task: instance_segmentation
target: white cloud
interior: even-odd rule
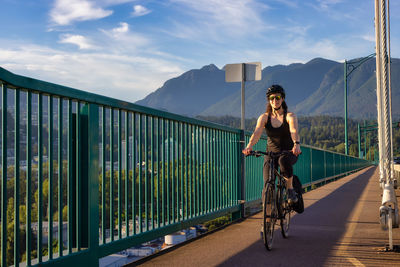
[[[366,34],[360,37],[363,38],[361,39],[371,42],[376,42],[375,36],[372,34]]]
[[[269,47],[263,50],[260,50],[260,58],[266,65],[281,64],[290,64],[296,62],[304,63],[316,57],[320,57],[341,62],[345,59],[350,59],[367,55],[371,53],[371,42],[360,42],[359,36],[352,39],[348,39],[344,42],[345,38],[342,36],[337,36],[331,39],[315,39],[304,36],[299,36],[292,39],[284,39],[280,45],[280,49],[276,49],[273,47]]]
[[[137,50],[138,48],[149,47],[151,43],[149,39],[142,35],[134,32],[130,32],[129,28],[129,24],[125,22],[121,22],[118,27],[114,28],[110,30],[106,30],[102,29],[101,31],[109,38],[101,41],[105,43],[104,45],[108,47],[107,49],[114,51],[120,51],[123,53],[130,53]]]
[[[189,0],[171,0],[172,3],[182,8],[182,13],[187,16],[191,16],[190,20],[184,20],[184,22],[179,22],[175,19],[175,29],[170,33],[178,38],[194,39],[204,38],[206,39],[210,38],[218,40],[218,39],[242,37],[248,35],[254,35],[272,27],[270,25],[266,25],[263,20],[262,16],[262,12],[269,8],[267,5],[253,0],[199,0],[195,1]],[[187,21],[192,21],[191,23]]]
[[[220,67],[224,65],[220,63],[233,62],[238,62],[261,61],[263,67],[281,64],[305,63],[316,57],[321,57],[332,60],[339,61],[343,60],[344,58],[351,59],[356,57],[354,51],[356,51],[359,56],[368,55],[371,46],[369,42],[361,42],[356,38],[353,40],[347,40],[345,47],[343,47],[343,36],[336,37],[331,39],[317,39],[299,35],[291,37],[284,33],[280,39],[273,39],[266,37],[264,41],[260,39],[260,43],[266,43],[269,41],[270,44],[256,49],[249,48],[241,51],[234,49],[227,50],[224,52],[225,62],[218,62]]]
[[[328,9],[332,7],[332,6],[343,2],[343,0],[318,0],[317,3],[318,1],[318,6],[322,9]]]
[[[78,49],[94,49],[95,47],[95,46],[91,44],[91,42],[85,37],[81,35],[63,34],[61,37],[59,42],[62,43],[68,43],[76,45],[80,48]]]
[[[150,13],[151,11],[149,10],[145,7],[141,5],[135,5],[134,7],[133,5],[133,10],[132,15],[135,17],[143,16]]]
[[[105,47],[101,50],[86,52],[83,49],[78,52],[69,52],[51,48],[44,46],[6,41],[0,40],[0,60],[2,67],[14,73],[95,93],[108,96],[126,101],[133,102],[143,98],[151,92],[162,86],[165,81],[176,76],[180,75],[183,71],[176,59],[166,59],[139,51],[133,54],[131,50],[122,53]]]
[[[96,2],[94,2],[87,0],[56,0],[56,1],[50,13],[51,20],[57,25],[69,25],[76,21],[80,21],[93,20],[103,18],[110,15],[114,12],[110,10],[104,10],[102,7],[96,6]]]
[[[334,40],[328,39],[320,39],[316,40],[303,36],[298,36],[298,37],[291,39],[284,44],[283,43],[279,53],[286,54],[285,57],[293,61],[285,63],[302,62],[307,61],[313,58],[320,57],[336,60],[339,58],[343,58],[343,52],[339,45]],[[349,49],[351,46],[349,43]]]
[[[129,30],[129,25],[127,23],[123,22],[121,22],[119,27],[112,29],[112,32],[115,34],[120,34],[127,33]]]
[[[291,34],[297,35],[300,36],[305,36],[308,32],[308,30],[312,27],[309,25],[297,25],[293,26],[289,26],[283,29],[286,31]]]
[[[95,1],[103,6],[110,6],[117,5],[127,3],[133,2],[138,0],[97,0]]]
[[[305,2],[305,4],[312,7],[319,12],[337,12],[334,8],[334,6],[343,2],[345,0],[318,0],[315,2]],[[342,13],[344,12],[340,12],[338,13]],[[343,18],[343,13],[342,16]]]
[[[275,1],[285,5],[291,8],[297,8],[298,6],[298,2],[293,0],[275,0]]]
[[[367,1],[363,2],[359,6],[347,8],[345,4],[339,5],[345,1],[343,0],[319,0],[316,2],[305,2],[305,5],[313,8],[317,12],[323,14],[326,18],[327,21],[331,20],[338,21],[341,23],[344,21],[348,21],[349,25],[356,22],[359,23],[358,20],[362,20],[365,24],[365,17],[360,17],[360,14],[363,14],[368,9],[367,4],[366,6]],[[372,17],[372,13],[371,14]]]

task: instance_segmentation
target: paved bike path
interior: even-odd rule
[[[385,244],[388,244],[388,232],[381,230],[378,220],[378,212],[381,200],[381,190],[378,183],[378,170],[374,167],[370,167],[314,190],[304,194],[305,210],[303,214],[298,214],[292,217],[289,239],[283,239],[278,225],[275,235],[272,251],[266,251],[259,234],[262,214],[258,213],[246,219],[166,253],[141,264],[140,266],[264,266],[400,266],[400,253],[383,251]],[[394,229],[394,244],[400,245],[400,229]]]

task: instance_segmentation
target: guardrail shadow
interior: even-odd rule
[[[371,168],[355,178],[341,186],[326,196],[305,209],[304,214],[299,214],[293,217],[291,223],[290,235],[288,239],[283,239],[278,225],[275,232],[274,243],[272,251],[266,251],[261,238],[248,247],[218,266],[319,266],[323,266],[325,262],[337,245],[344,232],[352,211],[374,172],[376,168]]]

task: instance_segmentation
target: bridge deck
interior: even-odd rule
[[[304,213],[293,217],[291,223],[290,236],[287,240],[282,238],[279,226],[275,233],[274,246],[272,251],[266,251],[260,237],[261,213],[256,214],[238,223],[177,248],[172,251],[153,258],[141,264],[143,266],[270,266],[400,266],[400,253],[392,252],[384,252],[384,248],[388,241],[388,232],[381,230],[378,220],[378,214],[381,198],[381,190],[378,183],[378,169],[373,166],[304,194],[306,208]],[[394,244],[400,244],[400,229],[394,229]]]

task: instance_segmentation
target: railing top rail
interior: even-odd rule
[[[11,88],[17,88],[27,90],[31,90],[36,92],[40,92],[45,94],[74,99],[85,102],[92,103],[113,108],[136,112],[172,120],[181,121],[191,124],[237,133],[240,133],[240,130],[215,123],[205,121],[176,114],[147,107],[105,96],[80,90],[73,88],[31,78],[15,74],[1,67],[0,68],[0,83],[3,83],[7,85]]]
[[[309,145],[304,144],[300,145],[303,147],[310,148],[310,149],[317,150],[339,155],[344,156],[351,158],[360,159],[357,157],[349,155],[345,155],[345,154],[333,151],[328,150],[324,150],[324,149]],[[251,136],[252,134],[253,133],[249,131],[245,131],[245,135],[247,136]],[[262,137],[262,138],[267,139],[267,136],[263,134]]]

